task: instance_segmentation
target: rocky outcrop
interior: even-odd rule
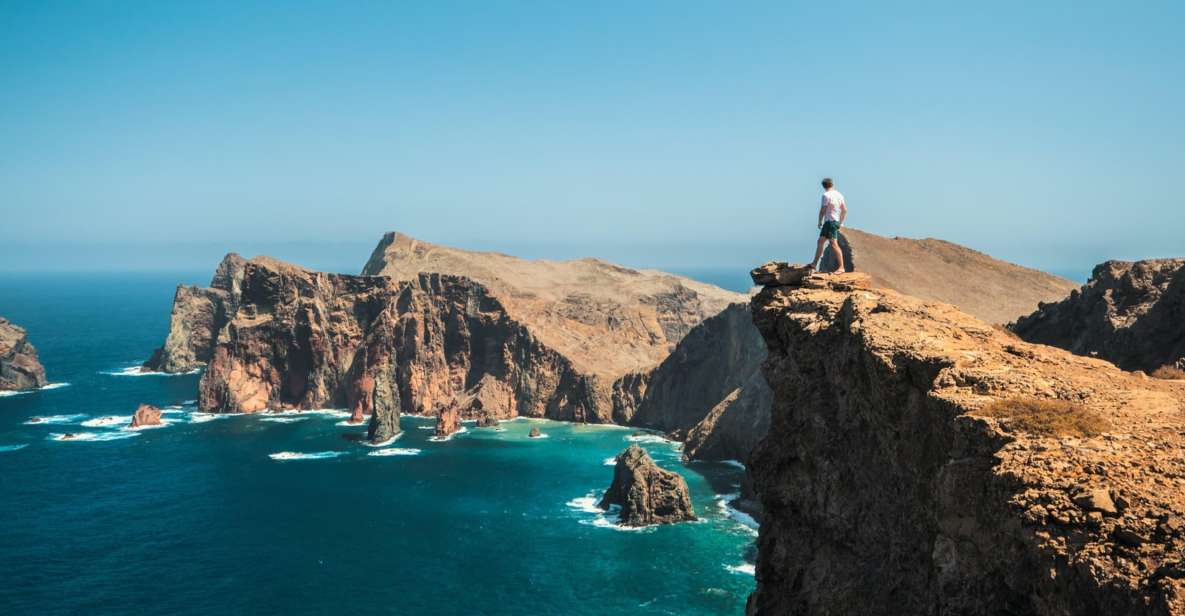
[[[461,419],[460,410],[456,404],[450,404],[440,408],[437,415],[434,435],[438,438],[446,438],[461,430]]]
[[[495,428],[500,426],[499,420],[494,416],[490,414],[482,414],[477,419],[475,425],[480,428]]]
[[[616,384],[614,395],[617,423],[662,430],[678,440],[684,440],[695,429],[697,445],[687,452],[692,459],[742,459],[765,432],[752,432],[768,423],[768,389],[759,375],[760,365],[766,354],[760,335],[753,325],[747,305],[737,303],[692,329],[661,364],[649,372],[624,378]],[[701,447],[708,439],[728,445]]]
[[[147,426],[157,426],[162,425],[161,414],[161,409],[155,406],[148,404],[141,404],[134,413],[129,428],[137,428]]]
[[[142,371],[157,371],[171,373],[183,373],[199,368],[210,360],[219,333],[236,311],[245,260],[237,254],[231,253],[226,255],[216,270],[208,288],[180,285],[176,289],[170,321],[170,329],[164,345],[156,350],[151,357],[142,367]]]
[[[1010,328],[1027,341],[1061,347],[1077,354],[1095,356],[1106,359],[1127,370],[1152,371],[1163,366],[1178,364],[1185,370],[1185,259],[1162,259],[1133,262],[1109,261],[1096,266],[1088,283],[1061,301],[1042,305],[1030,315],[1020,318]]]
[[[658,467],[645,450],[636,444],[632,444],[617,456],[613,480],[599,504],[600,509],[608,509],[613,505],[620,506],[620,524],[633,527],[682,522],[696,519],[686,483],[679,474]]]
[[[919,298],[949,303],[974,316],[992,323],[1005,324],[1033,311],[1040,303],[1060,300],[1078,286],[1073,282],[1047,273],[1006,262],[958,244],[936,239],[890,238],[846,227],[841,232],[840,242],[848,270],[870,274],[874,286],[886,288]],[[826,255],[822,264],[822,271],[833,271],[836,263]]]
[[[749,471],[765,508],[758,545],[757,586],[746,609],[749,614],[1185,614],[1185,436],[1185,383],[1142,378],[1101,361],[1022,341],[947,304],[929,302],[870,287],[868,278],[848,274],[805,280],[802,286],[765,287],[752,301],[753,317],[770,350],[763,371],[774,393],[770,430],[750,457]],[[997,415],[989,409],[1026,407],[1017,400],[1059,401],[1052,416]],[[1059,433],[1063,421],[1088,418],[1105,426],[1104,432]]]
[[[540,430],[537,426],[533,426],[528,433],[528,438],[542,438],[542,434]]]
[[[461,277],[424,274],[409,282],[381,276],[352,276],[315,272],[266,258],[255,258],[244,265],[237,313],[223,328],[200,384],[199,405],[203,411],[224,412],[346,407],[356,416],[370,416],[369,436],[374,441],[385,441],[397,434],[399,413],[423,414],[455,404],[465,418],[493,412],[504,418],[519,415],[581,421],[597,421],[600,413],[587,376],[577,373],[562,356],[545,346],[508,315],[500,303],[480,285]]]
[[[0,391],[20,391],[36,389],[45,386],[47,383],[45,371],[39,360],[37,350],[28,340],[25,330],[0,316]]]

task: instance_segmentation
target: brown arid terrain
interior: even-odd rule
[[[844,227],[840,240],[847,270],[870,274],[875,285],[920,298],[953,304],[964,311],[990,323],[1005,324],[1031,312],[1041,303],[1061,300],[1079,285],[1067,279],[999,260],[961,245],[937,239],[890,238]],[[834,270],[835,264],[827,255],[822,266],[823,271]]]
[[[45,370],[39,360],[36,348],[28,341],[26,331],[0,316],[0,391],[24,391],[40,388],[47,384]]]
[[[1127,370],[1138,370],[1168,376],[1185,376],[1178,371],[1185,370],[1185,259],[1158,259],[1133,262],[1109,261],[1096,266],[1088,283],[1059,302],[1041,305],[1037,311],[1019,319],[1010,328],[1027,341],[1061,347],[1075,353],[1106,359]]]
[[[770,350],[763,369],[774,395],[770,431],[751,456],[749,470],[765,510],[758,543],[757,586],[746,611],[750,614],[1185,614],[1185,384],[1125,372],[1107,362],[1024,341],[948,304],[918,299],[877,287],[868,275],[851,273],[810,277],[791,286],[767,286],[751,301],[754,319]]]

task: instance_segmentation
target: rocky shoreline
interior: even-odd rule
[[[0,317],[0,391],[26,391],[38,389],[48,384],[44,367],[40,363],[36,348],[28,340],[26,331],[3,317]]]

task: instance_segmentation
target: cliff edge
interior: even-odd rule
[[[752,454],[749,469],[765,511],[758,543],[757,588],[748,602],[747,614],[1185,614],[1185,413],[1185,383],[1142,378],[1105,362],[1025,342],[951,306],[872,288],[868,275],[843,274],[807,278],[797,286],[767,286],[752,301],[753,318],[770,351],[762,370],[774,394],[769,433]]]

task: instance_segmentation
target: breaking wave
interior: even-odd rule
[[[0,391],[0,397],[6,397],[22,395],[33,393],[39,391],[46,391],[70,386],[70,383],[66,382],[59,383],[50,383],[39,388],[26,390]]]
[[[346,454],[346,452],[340,451],[333,451],[311,452],[307,453],[283,451],[275,453],[269,454],[269,458],[279,461],[311,460],[335,458]]]
[[[310,418],[306,417],[266,417],[261,419],[261,421],[276,423],[292,423],[304,421]]]
[[[423,450],[416,448],[384,448],[382,449],[378,449],[367,454],[369,456],[376,456],[380,457],[393,456],[412,456],[419,455]]]
[[[112,376],[128,376],[132,377],[149,376],[176,376],[191,375],[200,373],[201,368],[196,368],[190,371],[178,373],[171,373],[156,371],[141,371],[142,362],[117,370],[99,372],[102,374]]]
[[[125,416],[105,416],[96,418],[81,422],[81,425],[87,427],[102,427],[125,426],[131,423],[132,417],[130,414]]]
[[[0,445],[0,453],[9,452],[19,450],[25,448],[28,444],[13,444],[11,445]]]
[[[755,565],[747,563],[743,563],[739,565],[725,565],[725,569],[734,573],[755,576]]]
[[[66,434],[56,433],[52,433],[48,436],[48,440],[67,442],[97,442],[119,440],[138,436],[140,432],[132,431],[124,431],[67,433]]]
[[[71,424],[89,416],[85,414],[66,414],[64,415],[38,416],[31,417],[23,423],[26,425],[50,425]]]

